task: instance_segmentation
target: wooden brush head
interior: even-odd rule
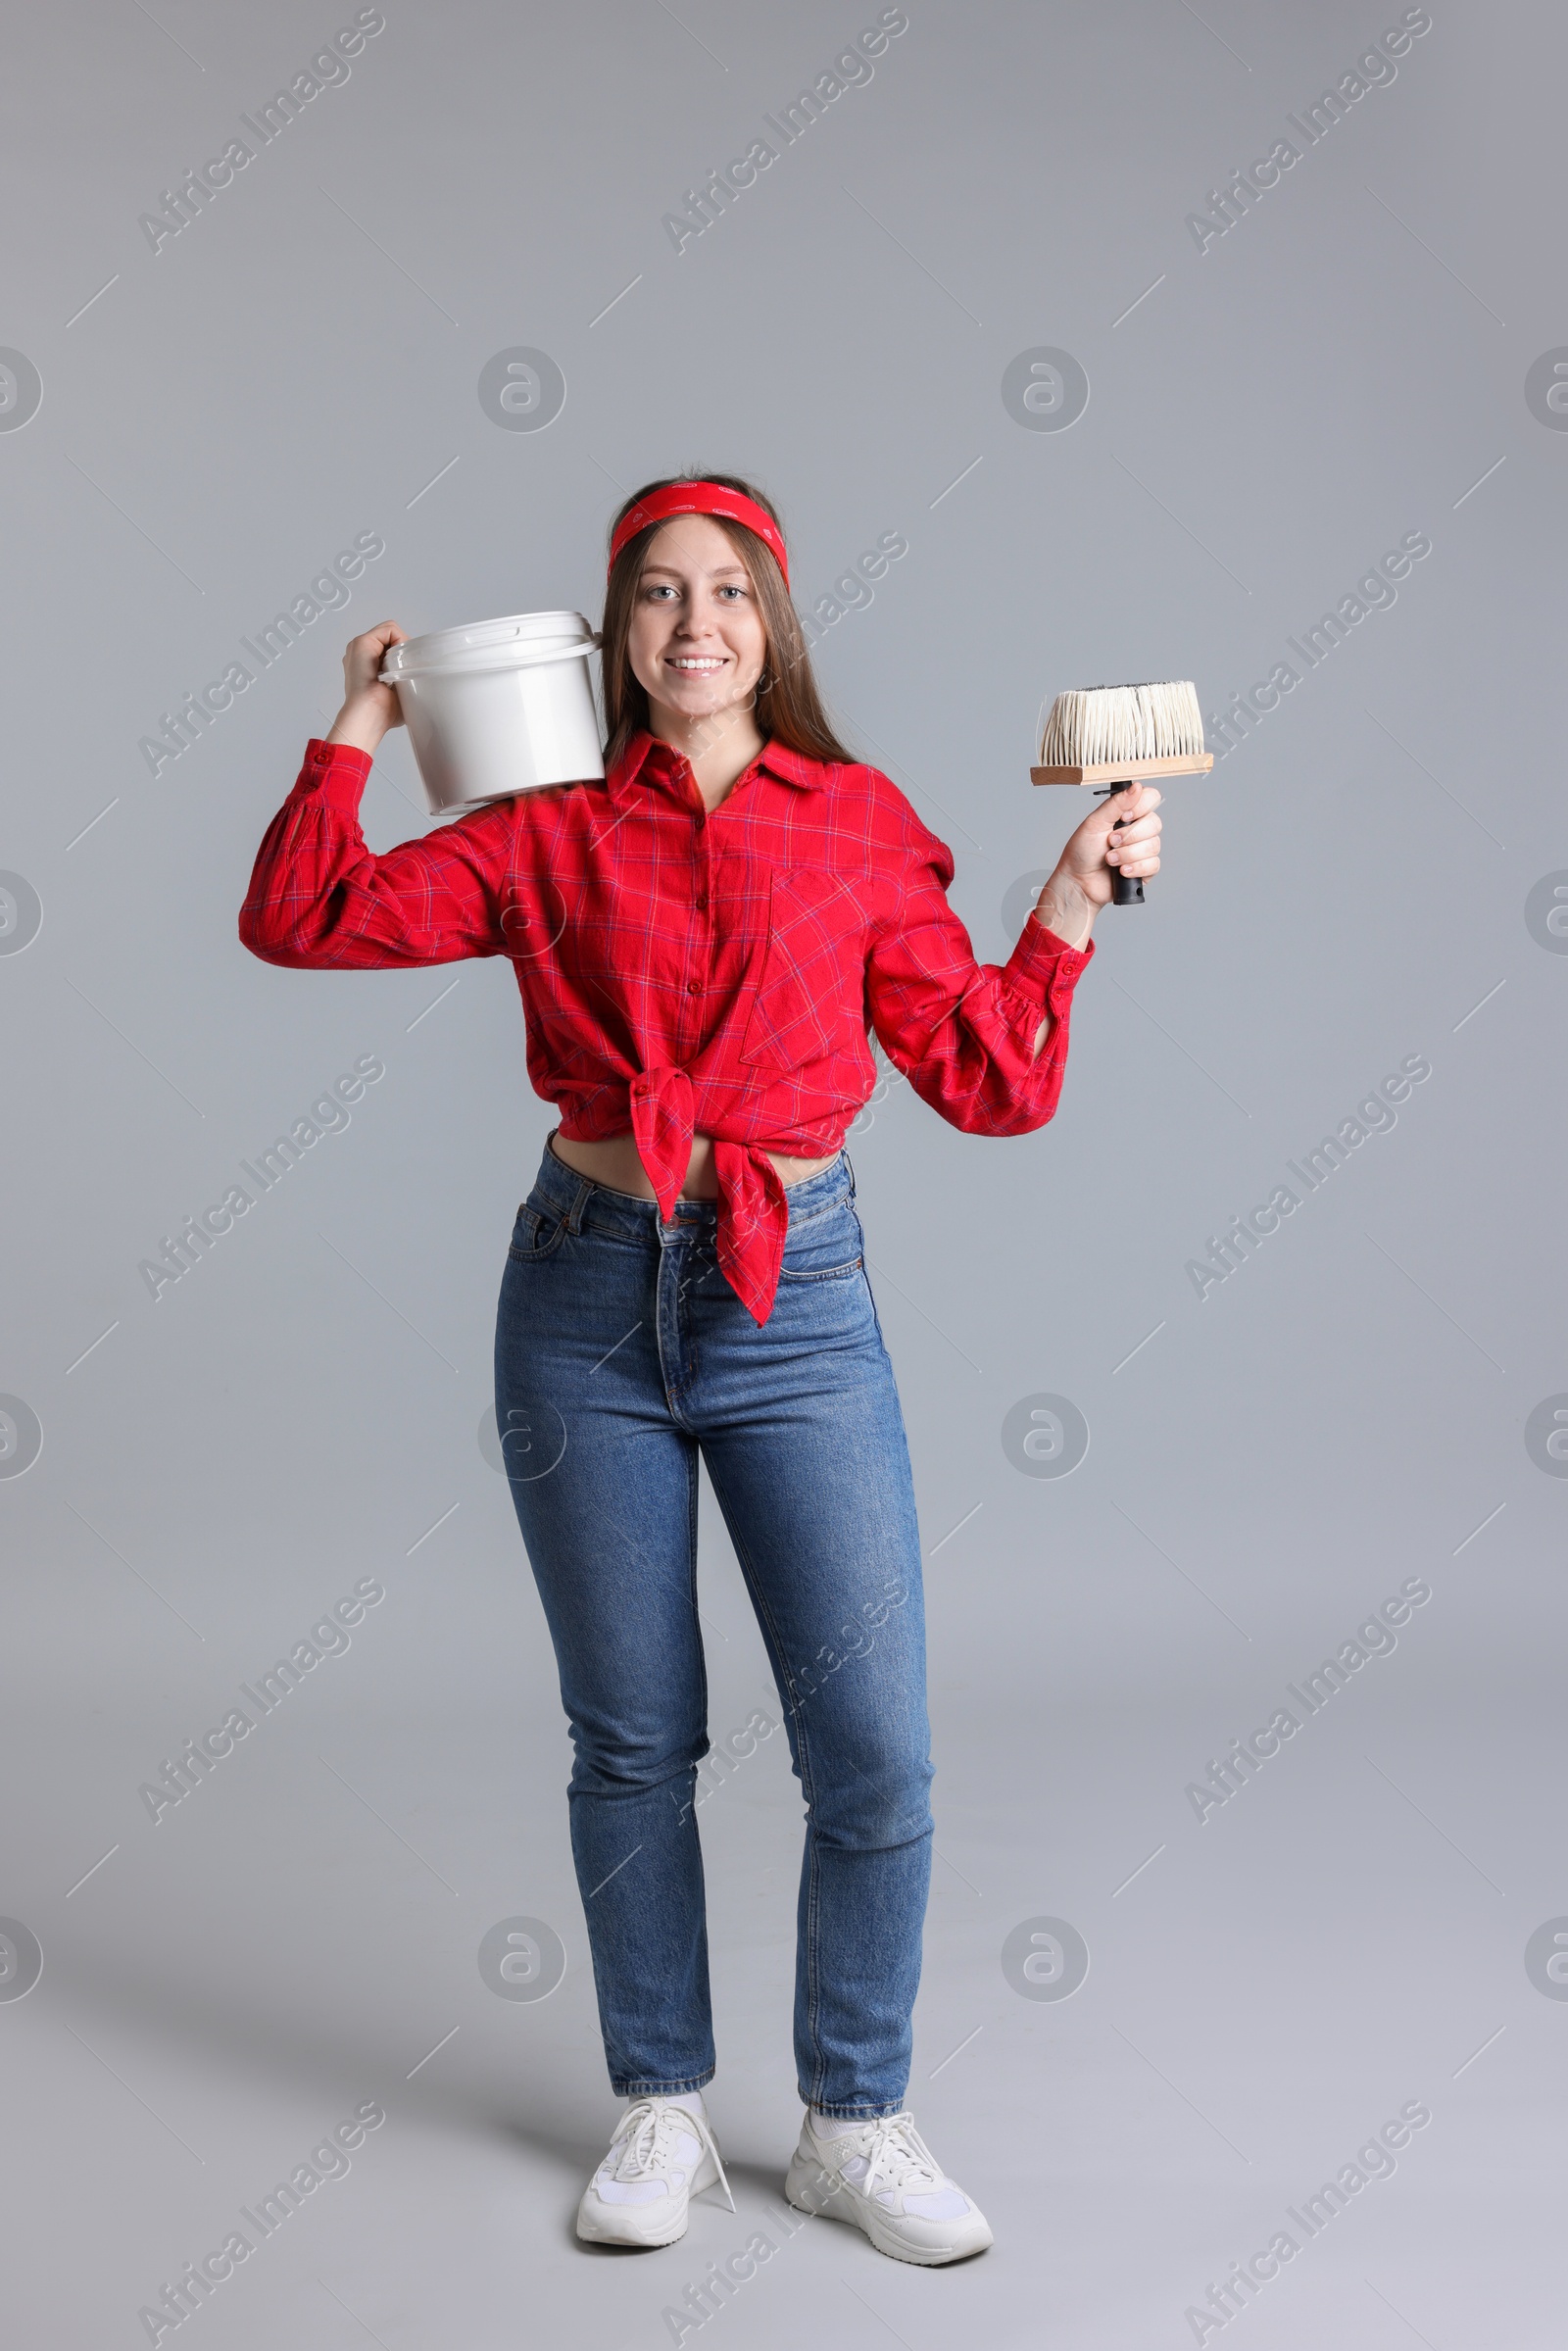
[[[1201,714],[1195,686],[1189,681],[1156,681],[1064,691],[1056,697],[1044,726],[1039,764],[1030,770],[1033,782],[1102,786],[1147,776],[1208,772],[1214,761],[1204,751]]]

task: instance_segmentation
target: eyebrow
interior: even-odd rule
[[[711,567],[705,570],[704,576],[710,578],[722,577],[732,574],[744,578],[750,577],[743,564],[738,562],[734,563]],[[644,566],[641,576],[646,578],[655,572],[672,578],[681,578],[686,576],[674,567],[656,563],[649,563]]]

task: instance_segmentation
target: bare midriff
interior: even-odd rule
[[[568,1141],[554,1132],[549,1147],[556,1157],[584,1176],[611,1189],[653,1200],[657,1196],[636,1150],[634,1135],[630,1131],[594,1142]],[[718,1196],[711,1138],[697,1133],[679,1197],[692,1200],[711,1200]],[[805,1157],[765,1151],[787,1188],[830,1166],[837,1154],[820,1157]]]

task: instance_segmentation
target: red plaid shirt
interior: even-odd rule
[[[1030,915],[1005,965],[981,964],[947,896],[955,859],[893,782],[871,766],[821,761],[768,744],[716,809],[707,811],[685,757],[644,732],[603,781],[516,795],[376,857],[367,847],[358,814],[369,755],[312,738],[298,781],[265,835],[239,920],[240,942],[263,959],[293,968],[416,966],[495,955],[512,960],[525,1012],[528,1073],[538,1095],[560,1106],[563,1138],[593,1142],[629,1130],[666,1219],[683,1183],[695,1131],[714,1138],[719,1267],[758,1323],[765,1322],[775,1295],[788,1221],[787,1193],[765,1150],[808,1157],[834,1153],[876,1081],[869,1032],[921,1097],[961,1131],[1009,1136],[1036,1130],[1054,1115],[1062,1082],[1072,991],[1094,949],[1073,950]],[[1054,1021],[1038,1058],[1033,1040],[1047,1010]]]

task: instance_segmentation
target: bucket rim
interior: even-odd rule
[[[564,648],[596,642],[595,633],[580,611],[558,610],[506,614],[424,633],[388,648],[383,658],[383,668],[403,673],[455,661],[462,664],[465,656],[502,652],[512,645],[533,645],[549,640],[560,640]]]

